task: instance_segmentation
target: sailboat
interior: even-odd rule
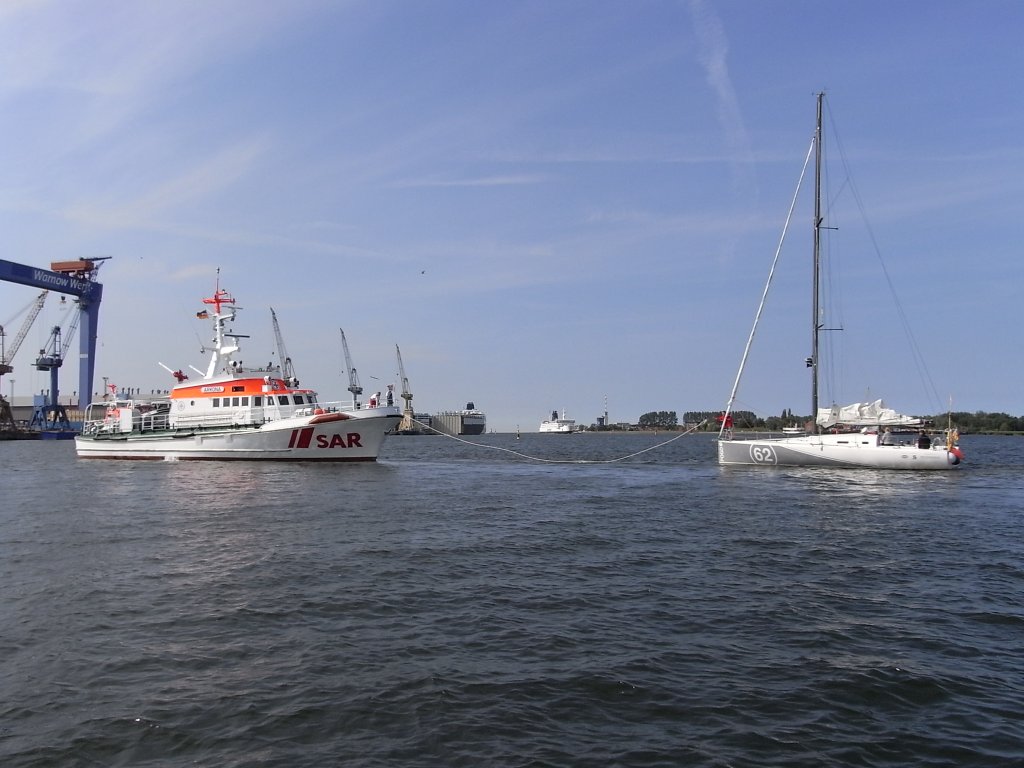
[[[922,420],[900,414],[886,406],[882,400],[845,406],[819,407],[818,385],[819,335],[823,329],[820,321],[821,271],[820,245],[823,222],[821,202],[823,93],[817,94],[817,116],[815,134],[805,160],[801,181],[813,154],[815,169],[815,192],[813,230],[813,280],[812,351],[806,362],[812,373],[812,413],[816,415],[813,428],[806,434],[734,440],[732,411],[744,369],[779,257],[780,243],[725,411],[719,418],[718,457],[720,465],[740,465],[929,470],[949,470],[960,464],[963,455],[958,445],[958,433],[952,426],[934,438],[924,432]],[[795,196],[785,224],[788,230],[796,200]]]

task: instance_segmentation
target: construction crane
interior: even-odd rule
[[[275,311],[271,307],[272,322],[282,374],[282,376],[290,386],[298,386],[298,381],[294,369],[292,361],[286,350],[283,338]]]
[[[24,320],[10,347],[5,350],[0,346],[0,376],[13,371],[11,363],[35,320],[42,309],[49,292],[44,289],[36,298],[30,306],[29,311]],[[0,325],[0,345],[5,335],[3,327]]]
[[[401,396],[405,403],[403,411],[402,419],[398,427],[398,432],[410,432],[414,430],[413,422],[414,418],[414,413],[412,405],[413,396],[410,390],[407,376],[406,376],[399,347],[396,343],[396,351],[401,387]]]
[[[5,332],[3,326],[0,326],[0,380],[2,380],[2,374],[13,372],[12,362],[34,321],[44,306],[49,291],[43,290],[27,308],[28,312],[10,348],[5,350],[4,345]],[[17,432],[18,428],[12,411],[13,401],[9,403],[3,398],[1,386],[0,388],[0,432],[9,433]]]
[[[68,351],[76,333],[81,317],[81,311],[79,306],[75,311],[72,319],[67,328],[63,333],[64,337],[60,353],[60,360],[66,359]]]
[[[360,384],[357,371],[353,365],[346,338],[343,329],[339,329],[341,334],[341,339],[347,374],[349,382],[348,390],[353,396],[353,404],[355,409],[359,409],[360,405],[359,397],[362,393],[363,389]]]

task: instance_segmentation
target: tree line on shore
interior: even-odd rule
[[[973,412],[956,412],[923,417],[936,428],[944,428],[950,423],[962,432],[979,433],[1009,433],[1024,432],[1024,416],[1012,416],[1006,413],[977,411]],[[702,431],[717,431],[720,425],[721,411],[684,412],[682,424],[678,420],[676,411],[652,411],[641,415],[636,427],[643,430],[667,430],[689,428],[704,422]],[[796,426],[808,426],[812,421],[810,416],[798,416],[788,409],[784,409],[781,415],[762,418],[750,411],[732,411],[731,416],[734,430],[753,429],[772,431],[781,431],[783,427]]]

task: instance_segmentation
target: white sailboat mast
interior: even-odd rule
[[[815,190],[813,230],[813,267],[812,326],[812,349],[809,364],[812,370],[812,406],[811,415],[814,433],[820,432],[817,422],[819,395],[818,363],[819,359],[819,336],[822,325],[820,315],[820,236],[822,223],[821,200],[822,131],[823,91],[817,95],[817,113],[815,137]]]

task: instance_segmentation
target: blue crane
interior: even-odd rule
[[[61,326],[54,326],[50,335],[50,339],[46,348],[40,350],[40,354],[35,363],[35,367],[39,370],[49,371],[50,377],[49,403],[45,403],[36,407],[30,424],[30,428],[36,427],[45,431],[57,430],[70,431],[71,426],[64,407],[59,404],[58,373],[68,346],[61,343]]]
[[[80,314],[79,353],[79,383],[78,388],[79,406],[83,408],[91,401],[94,375],[98,317],[102,294],[102,286],[96,279],[96,273],[102,262],[111,257],[97,257],[61,262],[52,262],[50,271],[0,259],[0,280],[45,289],[75,297],[79,306]]]

